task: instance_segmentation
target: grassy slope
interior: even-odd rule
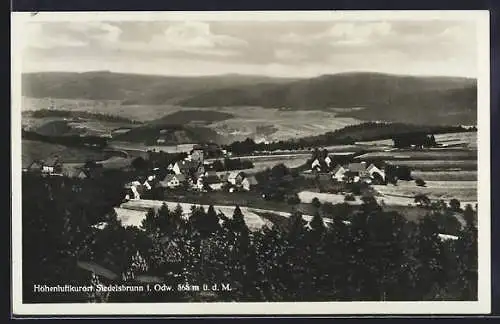
[[[57,155],[62,162],[67,163],[83,163],[89,160],[102,160],[107,159],[110,155],[109,153],[101,152],[85,148],[72,148],[61,145],[29,140],[22,140],[22,161],[23,167],[27,167],[33,160],[44,159]]]
[[[215,122],[222,121],[233,118],[234,115],[227,113],[215,111],[197,110],[181,110],[167,115],[151,122],[153,124],[168,124],[183,125],[195,122],[202,122],[208,124]]]

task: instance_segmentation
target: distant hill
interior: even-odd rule
[[[356,107],[363,108],[344,111],[341,116],[370,120],[412,122],[423,124],[472,124],[476,123],[477,92],[475,79],[439,77],[423,77],[401,76],[372,73],[350,73],[346,74],[327,75],[311,79],[295,81],[285,84],[260,84],[252,86],[227,88],[204,93],[181,101],[181,105],[196,107],[229,106],[256,106],[280,108],[307,109],[352,108]]]
[[[307,79],[290,79],[255,76],[229,75],[198,77],[171,77],[124,74],[105,72],[89,72],[87,73],[36,73],[23,75],[23,95],[30,97],[46,97],[76,99],[122,100],[122,104],[174,104],[187,107],[258,106],[270,108],[285,108],[291,110],[326,110],[332,108],[364,108],[343,111],[340,115],[365,120],[374,120],[400,122],[412,122],[420,124],[475,124],[477,112],[477,92],[475,79],[451,77],[425,77],[390,75],[379,73],[348,73],[328,75]]]
[[[228,113],[216,111],[200,110],[181,110],[163,117],[155,120],[150,123],[155,124],[163,124],[182,125],[196,123],[209,124],[215,122],[227,120],[236,117],[233,115]]]
[[[115,100],[122,100],[124,104],[157,104],[174,103],[197,94],[228,87],[252,85],[265,82],[270,83],[278,83],[289,82],[294,79],[273,78],[262,76],[251,76],[232,74],[213,76],[188,77],[162,76],[116,73],[103,71],[81,73],[69,72],[44,72],[23,74],[22,79],[23,86],[22,91],[23,96],[37,98],[43,98],[48,97],[70,99]]]

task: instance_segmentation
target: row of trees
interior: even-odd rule
[[[358,141],[369,141],[393,138],[397,138],[397,143],[405,147],[409,146],[398,139],[412,138],[417,132],[422,134],[433,133],[437,134],[442,133],[459,132],[478,131],[474,128],[467,128],[460,126],[428,126],[398,123],[388,123],[366,122],[360,124],[350,125],[337,130],[318,135],[283,141],[278,141],[270,143],[257,143],[252,139],[248,138],[243,141],[236,141],[224,147],[236,155],[247,155],[259,151],[294,150],[333,145],[346,145],[353,144]],[[421,143],[425,146],[432,146],[432,138]]]
[[[30,131],[22,130],[22,137],[23,139],[39,141],[56,144],[58,144],[75,147],[80,147],[84,146],[91,147],[95,147],[101,149],[107,147],[108,143],[107,139],[103,137],[95,136],[80,136],[76,135],[60,136],[48,136],[39,134],[35,132]]]
[[[31,116],[35,118],[53,117],[68,118],[80,118],[96,120],[121,123],[140,124],[140,121],[134,120],[120,116],[101,113],[94,113],[86,111],[65,110],[61,109],[53,110],[55,109],[39,109],[41,110],[32,111]]]
[[[122,227],[112,210],[117,198],[112,193],[119,184],[105,183],[94,180],[52,180],[31,177],[23,188],[23,278],[26,285],[24,297],[26,302],[35,302],[96,300],[84,294],[34,294],[32,288],[34,283],[72,283],[82,285],[98,281],[106,283],[131,283],[153,278],[159,283],[230,284],[232,291],[218,291],[208,296],[193,292],[174,292],[170,294],[132,293],[125,294],[113,293],[106,297],[106,301],[198,301],[202,299],[222,301],[288,301],[473,300],[477,299],[477,231],[474,214],[465,217],[466,223],[459,231],[458,240],[442,241],[438,235],[441,210],[430,209],[428,215],[418,223],[409,222],[397,212],[387,211],[373,199],[365,198],[363,204],[356,210],[327,208],[317,204],[313,219],[307,224],[300,212],[294,212],[290,218],[281,217],[283,226],[268,226],[261,229],[249,228],[241,209],[236,207],[231,218],[218,212],[212,206],[207,209],[192,206],[187,219],[181,207],[170,210],[165,205],[157,211],[149,210],[142,224],[142,230]],[[77,267],[78,260],[96,264],[94,275]],[[105,229],[97,229],[91,225],[98,221],[107,221]],[[102,268],[106,268],[118,276],[106,275]]]
[[[244,160],[237,158],[226,158],[222,160],[217,160],[212,163],[211,168],[213,170],[219,172],[237,170],[250,169],[254,167],[254,164],[249,160]]]

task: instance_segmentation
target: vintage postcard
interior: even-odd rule
[[[489,11],[273,11],[265,12],[106,12],[12,13],[12,197],[13,313],[17,315],[316,315],[351,314],[484,314],[490,311],[490,254]]]

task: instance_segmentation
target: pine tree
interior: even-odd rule
[[[430,215],[426,215],[421,221],[418,227],[419,229],[418,243],[416,255],[418,261],[417,268],[417,282],[416,287],[420,294],[420,299],[422,300],[435,298],[432,291],[439,288],[442,284],[443,274],[443,266],[441,261],[442,247],[442,243],[438,235],[438,226],[435,220]]]
[[[176,229],[172,228],[172,227],[169,210],[167,205],[165,204],[167,203],[163,203],[158,212],[157,220],[159,229],[162,234],[169,234],[171,233]]]
[[[207,211],[206,216],[207,228],[210,233],[213,233],[220,229],[219,221],[219,217],[218,217],[213,205],[210,205]]]
[[[158,227],[157,224],[157,218],[156,211],[153,209],[149,209],[146,215],[141,224],[141,226],[146,232],[147,233],[152,233],[156,232]]]
[[[320,235],[324,233],[325,229],[325,225],[323,219],[318,211],[317,211],[310,222],[310,226],[314,235]]]
[[[231,222],[233,232],[241,233],[244,234],[248,234],[249,230],[247,225],[244,219],[244,216],[238,204],[235,208]]]

